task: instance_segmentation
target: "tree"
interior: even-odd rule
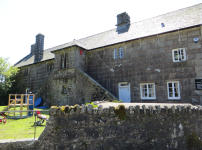
[[[8,62],[8,58],[6,58],[0,57],[0,104],[4,104],[7,100],[8,102],[8,92],[10,89],[12,85],[12,82],[16,81],[13,78],[18,72],[19,69],[16,67],[15,67]]]

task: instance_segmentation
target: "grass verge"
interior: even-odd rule
[[[30,138],[34,138],[34,132],[35,128],[34,124],[35,120],[34,114],[33,117],[26,118],[22,119],[11,119],[7,118],[7,120],[6,124],[0,123],[0,140],[9,139],[14,139]],[[36,133],[35,137],[39,137],[39,136],[43,131],[46,125],[46,121],[44,121],[44,123],[42,125],[36,126]],[[41,112],[41,114],[46,115],[49,119],[49,113],[48,111],[46,112]],[[7,106],[0,106],[0,111],[1,111]],[[49,110],[49,108],[45,109],[38,109],[39,111],[42,110]],[[23,115],[26,115],[28,113],[23,113]],[[28,110],[25,108],[23,108],[23,110]],[[20,109],[21,108],[16,108],[16,110]],[[12,111],[13,111],[13,109],[9,110]],[[12,115],[11,113],[9,116]],[[3,117],[1,116],[0,116],[1,118]],[[35,108],[34,110],[36,110]]]

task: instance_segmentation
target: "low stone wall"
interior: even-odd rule
[[[37,146],[39,150],[51,149],[56,150],[120,150],[124,149],[129,150],[146,150],[151,149],[155,150],[170,149],[178,149],[182,150],[189,149],[198,149],[202,147],[201,137],[202,137],[202,106],[195,106],[188,104],[173,105],[161,104],[152,104],[154,105],[131,103],[132,104],[119,105],[115,107],[109,105],[116,105],[111,103],[112,104],[106,104],[100,105],[94,109],[92,105],[84,106],[65,106],[59,107],[53,106],[50,111],[50,117],[45,128],[38,141],[34,141],[29,149],[34,149],[33,146]],[[19,149],[25,149],[27,148],[21,147]]]
[[[40,147],[38,146],[40,142],[40,141],[36,139],[37,140],[31,139],[24,139],[14,140],[10,139],[12,140],[0,140],[0,150],[36,150]]]

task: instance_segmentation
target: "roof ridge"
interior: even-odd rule
[[[163,14],[152,17],[139,21],[131,23],[132,24],[145,21],[145,20],[149,20],[150,19],[155,18],[168,14],[174,13],[178,11],[180,11],[184,9],[184,10],[192,7],[196,7],[196,5],[202,5],[202,3],[198,3],[200,4],[193,5],[188,7],[186,7],[176,10],[165,13],[163,13]]]
[[[68,42],[63,44],[62,44],[52,47],[46,49],[43,51],[46,51],[57,47],[62,46],[66,44],[70,43],[72,42]]]
[[[172,13],[176,13],[178,11],[182,11],[180,10],[187,9],[192,7],[196,7],[196,5],[202,5],[202,3],[197,4],[192,6],[182,8],[174,11],[169,11],[171,12],[164,13],[160,15],[154,16],[156,17],[151,17],[143,20],[131,23],[131,25],[137,23],[152,19],[152,18],[156,18],[164,15]],[[105,31],[95,34],[85,37],[82,38],[77,40],[76,41],[81,43],[85,45],[87,44],[82,43],[81,40],[82,40],[98,35],[103,34],[107,32],[109,32],[113,30],[116,30],[116,28],[115,28]],[[69,43],[65,43],[51,48],[54,48],[65,45],[66,44],[70,43],[72,42],[67,42]],[[50,47],[49,49],[51,49]],[[48,50],[47,48],[46,50]]]

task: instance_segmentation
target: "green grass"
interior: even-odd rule
[[[15,139],[30,138],[34,138],[34,132],[35,128],[34,124],[35,120],[34,114],[33,117],[26,118],[22,119],[11,119],[7,118],[7,120],[6,124],[0,123],[0,140],[7,139]],[[39,136],[43,131],[46,125],[46,121],[44,121],[44,123],[42,125],[36,126],[36,133],[35,137],[39,137]],[[41,112],[41,114],[46,115],[49,119],[49,113],[48,111],[46,112]],[[1,111],[7,106],[0,106],[0,111]],[[39,111],[42,110],[49,110],[49,108],[45,109],[38,109]],[[16,110],[20,110],[20,108],[18,107],[16,107]],[[24,115],[28,114],[26,112],[22,114]],[[9,116],[10,116],[14,115],[10,113]],[[23,110],[27,110],[25,107]],[[17,113],[16,113],[16,115],[21,115]],[[12,111],[13,111],[13,109],[9,110]],[[1,116],[0,116],[1,118],[3,117]]]

